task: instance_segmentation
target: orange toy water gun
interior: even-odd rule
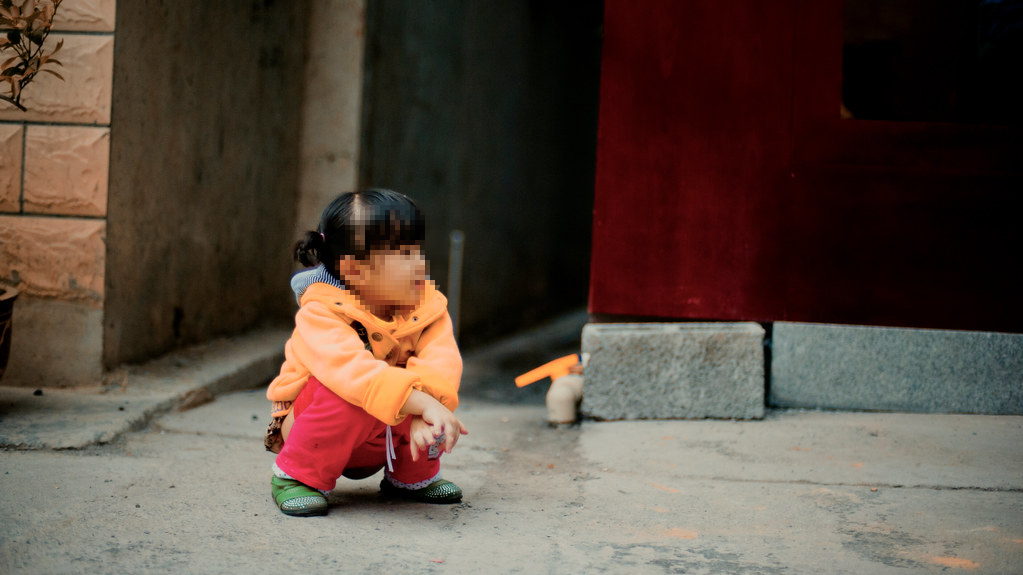
[[[580,362],[580,358],[578,354],[572,354],[549,362],[515,378],[515,383],[517,387],[521,388],[547,377],[553,381],[570,373],[570,369]]]

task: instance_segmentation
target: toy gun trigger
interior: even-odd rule
[[[568,374],[570,369],[581,361],[578,354],[573,354],[556,359],[515,378],[515,382],[516,386],[521,388],[546,377],[550,377],[552,381]]]

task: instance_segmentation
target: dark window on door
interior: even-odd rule
[[[1004,125],[1021,123],[1023,105],[1023,0],[846,0],[844,7],[844,29],[842,99],[842,117],[869,120],[943,122]]]

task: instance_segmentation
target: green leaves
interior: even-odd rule
[[[0,94],[0,99],[14,105],[23,111],[27,110],[20,102],[23,89],[40,72],[46,72],[64,80],[61,75],[49,68],[43,66],[62,66],[61,62],[53,57],[62,47],[63,41],[58,42],[55,48],[47,54],[43,49],[46,39],[50,32],[57,9],[64,0],[0,0],[0,55],[6,56],[8,52],[13,52],[13,56],[6,58],[0,66],[0,84],[6,83],[8,87],[8,95]]]

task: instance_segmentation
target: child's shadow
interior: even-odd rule
[[[387,504],[389,500],[381,494],[379,487],[379,478],[374,477],[355,481],[340,478],[335,489],[328,494],[327,499],[330,508],[339,507],[355,510],[367,510],[379,507],[383,504]]]
[[[462,506],[465,502],[451,505],[437,505],[409,500],[381,493],[379,486],[382,475],[377,475],[366,479],[358,480],[339,479],[337,486],[327,497],[331,512],[335,510],[342,511],[348,516],[364,514],[368,517],[379,517],[381,513],[392,513],[406,515],[411,511],[417,510],[422,513],[441,508]]]

